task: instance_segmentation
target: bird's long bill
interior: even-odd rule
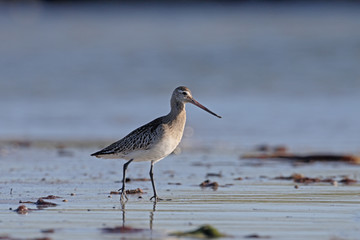
[[[207,108],[198,102],[194,99],[192,99],[191,103],[192,103],[202,109],[215,116],[219,118],[223,118],[222,117],[218,115],[211,111]]]

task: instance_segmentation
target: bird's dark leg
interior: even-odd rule
[[[155,163],[155,162],[152,161],[151,164],[150,172],[149,173],[151,180],[153,190],[154,194],[154,196],[150,198],[150,200],[154,199],[155,202],[159,200],[163,200],[157,196],[155,185],[153,175],[153,167]]]
[[[124,197],[127,201],[128,199],[126,195],[125,186],[126,176],[126,172],[128,165],[134,160],[132,159],[130,160],[123,165],[123,171],[122,188],[118,190],[121,191],[120,201],[122,202],[124,201]]]

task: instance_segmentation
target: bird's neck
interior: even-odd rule
[[[182,102],[177,101],[174,97],[171,100],[171,110],[169,114],[167,115],[169,119],[175,119],[185,114],[186,116],[185,106],[186,105]]]

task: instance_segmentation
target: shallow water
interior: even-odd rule
[[[170,6],[80,5],[56,5],[36,4],[28,6],[0,4],[0,27],[1,37],[0,53],[0,139],[61,139],[104,139],[111,141],[119,139],[131,130],[168,112],[170,95],[174,88],[180,85],[188,86],[197,100],[224,118],[220,120],[192,106],[188,106],[188,130],[185,137],[199,145],[214,144],[235,148],[262,143],[275,144],[285,144],[296,150],[319,151],[344,151],[359,152],[360,112],[356,111],[360,98],[360,53],[360,9],[357,3],[341,4],[254,4]]]
[[[296,172],[311,177],[335,177],[338,181],[345,175],[358,180],[359,167],[342,163],[321,163],[294,165],[285,161],[253,160],[240,160],[238,154],[230,154],[196,151],[170,156],[155,165],[155,178],[159,195],[164,198],[173,200],[158,202],[155,206],[149,199],[152,195],[151,183],[148,181],[127,183],[127,189],[142,188],[146,193],[139,195],[129,195],[129,200],[123,208],[119,201],[119,195],[109,195],[110,191],[116,191],[120,185],[121,171],[123,162],[118,160],[102,160],[88,156],[95,148],[65,148],[67,156],[59,154],[57,148],[40,148],[36,147],[18,148],[8,146],[2,149],[1,161],[0,180],[1,185],[0,224],[1,234],[21,238],[30,238],[46,236],[56,239],[117,239],[121,237],[132,239],[172,239],[168,234],[175,231],[192,230],[203,224],[211,224],[222,232],[239,239],[252,234],[263,236],[269,236],[273,239],[330,239],[334,238],[357,239],[359,232],[360,212],[358,208],[360,201],[360,184],[334,186],[328,183],[300,184],[297,190],[292,181],[274,180],[276,176],[288,176]],[[31,211],[26,215],[20,215],[8,208],[16,209],[20,205],[19,201],[33,201],[48,195],[56,195],[62,198],[47,201],[58,203],[58,206]],[[136,163],[129,166],[128,177],[133,178],[148,178],[149,163]],[[144,229],[137,233],[116,234],[104,233],[101,228],[123,226]],[[209,177],[210,180],[219,182],[220,187],[216,190],[199,188],[199,184],[206,179],[206,173],[221,173],[222,177]],[[54,233],[41,233],[47,229],[54,229]],[[36,209],[35,204],[26,204],[28,208]],[[243,180],[233,180],[241,176]],[[61,202],[65,198],[69,202]]]

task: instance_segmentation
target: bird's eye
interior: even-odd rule
[[[183,95],[187,95],[187,92],[182,92]]]

